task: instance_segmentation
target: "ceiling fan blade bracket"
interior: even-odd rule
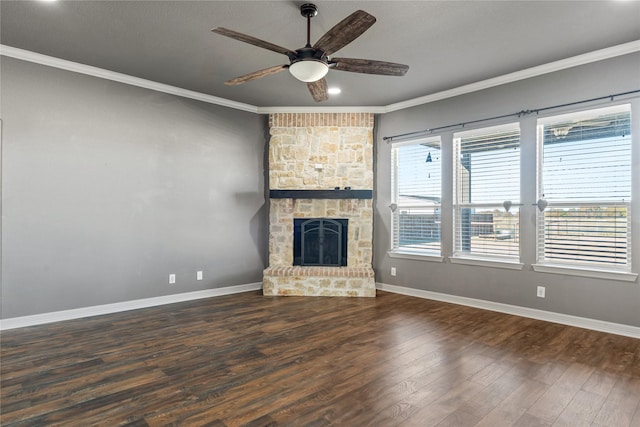
[[[315,51],[313,57],[318,60],[328,61],[328,60],[325,54],[322,50],[315,49]]]

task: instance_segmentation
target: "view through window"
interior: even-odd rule
[[[441,255],[441,154],[439,137],[423,140],[407,143],[398,143],[392,148],[393,174],[393,249],[398,250],[420,251],[426,254]]]

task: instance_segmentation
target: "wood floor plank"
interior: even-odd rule
[[[116,425],[145,426],[190,425],[221,427],[246,426],[447,426],[570,425],[577,422],[599,426],[634,426],[640,418],[640,340],[380,291],[377,299],[343,298],[263,297],[258,291],[238,294],[5,331],[0,335],[0,424],[6,427]]]
[[[422,407],[408,418],[401,426],[428,425],[437,425],[450,416],[455,413],[457,409],[464,405],[465,402],[484,388],[482,385],[469,380],[464,380],[440,397]]]
[[[605,397],[609,395],[615,384],[618,378],[616,375],[604,372],[598,371],[594,371],[588,380],[583,385],[582,390],[599,395]]]
[[[550,427],[552,424],[549,422],[528,413],[526,413],[516,421],[513,425],[513,427]]]
[[[473,417],[479,423],[490,413],[498,407],[502,406],[506,400],[515,393],[521,385],[524,379],[516,370],[511,370],[503,374],[474,395],[468,398],[451,414],[454,419]],[[461,414],[457,415],[458,411]]]
[[[529,414],[550,424],[554,422],[567,406],[572,401],[583,385],[593,373],[593,368],[579,364],[571,364],[555,383],[548,388],[545,392],[527,412]]]
[[[547,390],[548,386],[538,381],[525,378],[520,385],[483,418],[478,424],[478,426],[484,426],[511,425],[518,421],[526,412],[542,395]]]
[[[601,409],[594,420],[594,424],[601,426],[614,426],[627,427],[625,426],[636,427],[631,424],[640,403],[640,379],[636,378],[622,378],[617,381],[612,390],[609,394]]]
[[[606,398],[604,396],[581,390],[576,393],[574,398],[567,406],[553,424],[554,427],[568,427],[578,425],[591,425],[599,412]]]
[[[640,404],[639,404],[633,417],[630,424],[632,426],[640,426]]]

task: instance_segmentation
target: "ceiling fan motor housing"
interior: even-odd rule
[[[294,52],[289,52],[288,56],[291,62],[292,63],[303,60],[315,60],[327,63],[328,59],[322,50],[311,47],[305,47],[298,49]]]

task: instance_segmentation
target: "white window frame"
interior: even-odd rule
[[[493,267],[520,270],[525,265],[521,262],[522,252],[519,241],[518,247],[517,256],[499,256],[487,254],[471,253],[461,250],[459,246],[458,229],[459,213],[460,209],[467,208],[488,208],[505,209],[504,204],[505,201],[497,201],[494,203],[467,203],[460,200],[459,164],[458,160],[460,155],[460,144],[462,139],[469,136],[485,133],[497,133],[505,131],[518,130],[520,140],[522,139],[520,122],[515,122],[493,126],[488,126],[466,131],[453,133],[453,175],[454,195],[452,215],[453,215],[453,254],[450,258],[451,263]],[[517,185],[520,190],[522,178],[521,174],[522,150],[519,146],[520,160],[519,158],[520,166],[518,169],[518,181]],[[520,211],[518,207],[522,205],[520,200],[510,200],[512,206]]]
[[[555,207],[585,207],[624,206],[627,210],[627,261],[625,265],[605,265],[583,261],[574,262],[545,259],[544,254],[544,244],[545,232],[544,213],[536,208],[536,263],[532,265],[533,269],[538,272],[553,273],[608,279],[628,281],[635,281],[637,274],[632,273],[632,255],[631,251],[632,241],[632,202],[631,197],[627,200],[614,202],[597,200],[581,202],[559,201],[545,201],[547,209]],[[543,133],[545,125],[565,120],[582,119],[587,115],[594,112],[603,113],[627,112],[631,113],[631,104],[620,104],[606,107],[593,107],[563,114],[550,115],[537,120],[537,161],[536,165],[537,177],[537,188],[536,193],[539,200],[543,199],[543,185],[544,137]],[[633,138],[631,144],[632,153],[635,148]],[[631,163],[631,170],[635,166]],[[633,169],[630,176],[633,177]]]

